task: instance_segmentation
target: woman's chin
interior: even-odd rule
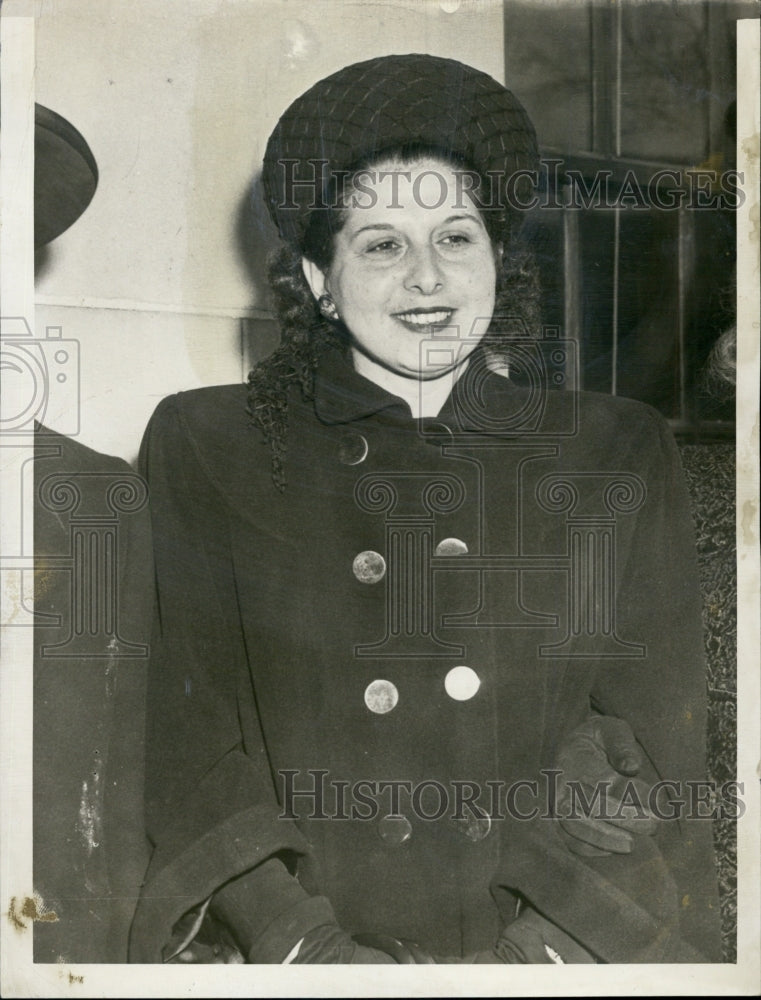
[[[413,381],[424,382],[428,382],[443,378],[450,374],[454,371],[456,366],[450,364],[444,365],[430,365],[423,368],[419,364],[405,364],[400,362],[397,366],[387,369],[396,375]]]
[[[456,366],[448,365],[439,367],[429,368],[417,372],[416,376],[420,381],[427,382],[434,381],[442,378],[451,377],[457,370]]]
[[[468,351],[464,356],[459,356],[455,361],[449,359],[440,363],[430,363],[423,367],[418,363],[415,367],[413,376],[422,381],[433,381],[439,379],[447,378],[451,379],[457,377],[464,371],[467,366],[470,355],[473,352]]]

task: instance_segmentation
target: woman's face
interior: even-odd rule
[[[328,292],[352,338],[355,365],[365,376],[388,382],[388,374],[415,379],[435,379],[461,366],[485,334],[494,310],[496,276],[495,253],[481,216],[467,193],[467,186],[450,165],[427,157],[410,163],[383,162],[359,174],[346,200],[345,223],[334,239],[334,258],[325,273],[305,258],[304,272],[316,298]]]

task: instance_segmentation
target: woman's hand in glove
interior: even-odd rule
[[[462,959],[438,959],[436,961],[480,964],[489,963],[518,964],[595,964],[594,957],[558,927],[547,920],[530,907],[524,907],[520,915],[505,927],[493,949],[469,955]]]
[[[387,952],[380,949],[362,945],[356,941],[336,924],[332,923],[316,927],[309,931],[300,942],[292,964],[396,964],[396,959]]]
[[[464,958],[433,956],[415,943],[383,934],[364,933],[352,937],[335,925],[326,925],[310,931],[300,943],[297,954],[292,960],[294,964],[462,964],[479,963],[502,964],[549,963],[554,961],[546,950],[540,933],[536,929],[522,924],[519,917],[501,937],[493,949],[470,954]]]
[[[649,786],[637,777],[644,759],[631,729],[625,720],[606,716],[592,716],[569,735],[559,750],[557,764],[561,772],[558,788],[557,814],[569,849],[578,854],[588,856],[630,853],[633,847],[633,834],[653,835],[657,828],[657,821],[648,808]]]
[[[595,960],[592,956],[559,928],[545,919],[533,909],[525,907],[520,916],[505,928],[493,948],[469,954],[465,958],[433,956],[415,943],[380,934],[359,934],[352,937],[333,923],[315,928],[306,935],[299,945],[297,955],[291,960],[296,964],[569,964],[594,964]]]

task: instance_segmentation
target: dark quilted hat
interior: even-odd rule
[[[482,174],[496,170],[502,179],[520,170],[536,170],[538,159],[535,131],[522,105],[508,89],[488,75],[454,60],[419,54],[384,56],[348,66],[315,84],[295,101],[281,117],[268,142],[263,164],[263,182],[269,210],[282,238],[300,244],[311,210],[317,205],[331,172],[348,170],[393,147],[414,144],[450,151]]]

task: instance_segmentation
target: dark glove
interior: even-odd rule
[[[363,946],[355,941],[334,922],[322,924],[311,929],[299,940],[291,935],[297,923],[292,923],[290,928],[281,919],[269,929],[270,940],[265,947],[265,957],[280,962],[284,960],[292,964],[395,964],[398,960],[386,951]],[[196,932],[190,943],[167,960],[173,963],[190,964],[239,964],[247,961],[228,930],[207,912],[198,931],[192,924],[196,915],[189,915],[177,924],[176,934]],[[249,951],[248,961],[259,963],[262,959],[262,944]],[[291,922],[303,907],[297,904],[291,916]]]
[[[505,928],[493,948],[468,954],[465,958],[433,956],[415,943],[382,935],[364,934],[355,936],[354,941],[365,946],[365,950],[383,950],[397,964],[595,964],[593,956],[556,926],[545,919],[533,909],[525,907],[519,916]]]
[[[595,958],[559,928],[545,919],[537,911],[525,906],[520,915],[504,928],[494,948],[486,951],[473,953],[462,959],[443,959],[439,961],[452,961],[477,964],[490,963],[517,964],[594,964]]]
[[[386,951],[359,943],[361,936],[355,940],[336,924],[332,923],[317,927],[307,933],[301,942],[297,953],[293,960],[293,964],[396,964],[396,959]]]
[[[280,963],[287,959],[294,946],[313,931],[328,926],[335,928],[335,917],[329,901],[323,897],[308,895],[278,857],[272,857],[257,867],[227,883],[201,905],[188,913],[174,926],[171,938],[163,950],[164,961],[188,963],[209,962],[268,964]]]
[[[569,848],[575,853],[588,856],[630,853],[634,844],[632,834],[651,835],[657,831],[657,820],[647,807],[649,788],[645,782],[635,777],[643,764],[642,754],[631,729],[625,720],[606,716],[592,716],[569,735],[559,750],[557,764],[562,773],[558,787],[557,814]]]

